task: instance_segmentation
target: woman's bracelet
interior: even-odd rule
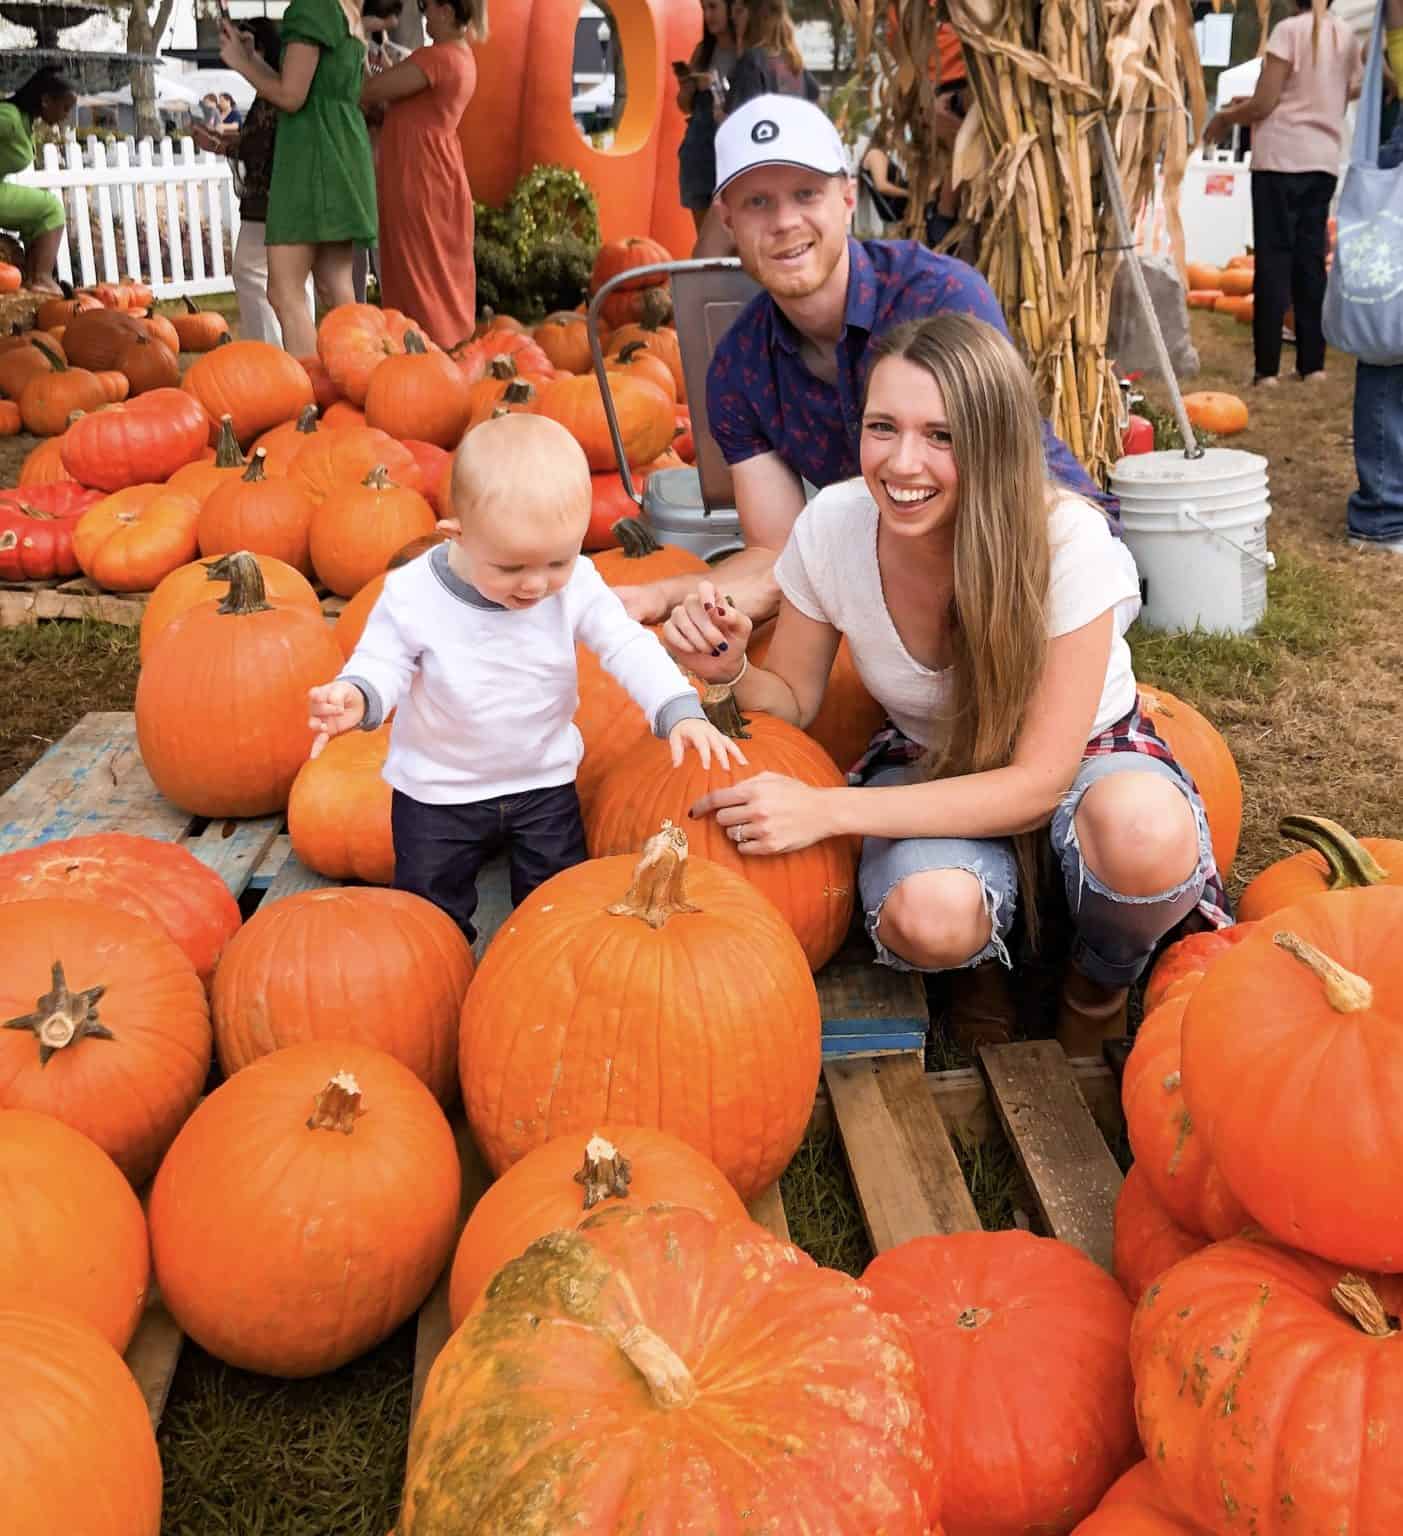
[[[723,682],[722,686],[733,689],[742,680],[749,668],[749,664],[748,653],[742,657],[742,664],[741,668],[734,678]]]

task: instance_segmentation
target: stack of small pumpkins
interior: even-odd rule
[[[1396,1185],[1403,1162],[1403,1020],[1397,938],[1403,930],[1403,840],[1355,838],[1328,818],[1290,816],[1280,830],[1306,848],[1268,868],[1243,891],[1237,927],[1189,938],[1165,952],[1145,991],[1146,1014],[1125,1071],[1122,1098],[1134,1157],[1116,1212],[1115,1271],[1137,1308],[1131,1344],[1139,1428],[1155,1477],[1141,1476],[1143,1502],[1167,1521],[1146,1530],[1215,1532],[1242,1529],[1279,1536],[1302,1530],[1384,1532],[1403,1520],[1403,1485],[1395,1452],[1403,1400],[1403,1212]]]
[[[1249,252],[1233,256],[1222,268],[1200,263],[1189,263],[1187,268],[1188,286],[1187,301],[1190,308],[1207,308],[1228,316],[1245,325],[1250,325],[1253,316],[1254,258]]]

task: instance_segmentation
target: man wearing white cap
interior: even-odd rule
[[[856,195],[843,145],[832,122],[818,107],[796,97],[764,95],[742,105],[718,128],[716,206],[746,271],[763,286],[718,344],[708,375],[707,409],[710,428],[729,465],[747,549],[725,563],[725,591],[757,621],[776,613],[780,594],[771,570],[805,501],[804,481],[819,488],[859,474],[858,448],[869,344],[876,336],[908,320],[951,310],[972,314],[1007,334],[1003,315],[988,283],[972,266],[911,241],[858,241],[847,234]],[[695,577],[618,589],[633,617],[659,622],[696,586]],[[1116,502],[1100,493],[1070,452],[1045,423],[1048,464],[1055,478],[1104,507],[1114,526],[1119,523]]]

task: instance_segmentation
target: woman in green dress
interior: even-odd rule
[[[283,112],[277,134],[266,226],[269,299],[278,317],[285,349],[297,357],[315,353],[315,329],[307,313],[304,284],[311,273],[322,305],[328,308],[353,302],[352,261],[354,248],[374,245],[377,229],[375,184],[368,131],[359,104],[365,57],[360,0],[293,0],[281,20],[283,52],[279,71],[261,61],[243,33],[226,19],[221,26],[221,58]]]
[[[0,103],[0,229],[16,232],[25,250],[25,286],[34,291],[56,293],[61,291],[53,274],[66,223],[63,205],[52,193],[40,188],[13,185],[3,178],[30,169],[36,160],[32,126],[36,120],[55,126],[65,121],[77,101],[74,85],[56,69],[44,68],[32,75],[12,97]]]

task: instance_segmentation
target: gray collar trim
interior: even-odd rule
[[[506,606],[488,599],[473,586],[454,572],[449,563],[447,543],[436,545],[430,552],[429,557],[431,571],[439,582],[454,598],[480,610],[491,611],[508,611]]]

